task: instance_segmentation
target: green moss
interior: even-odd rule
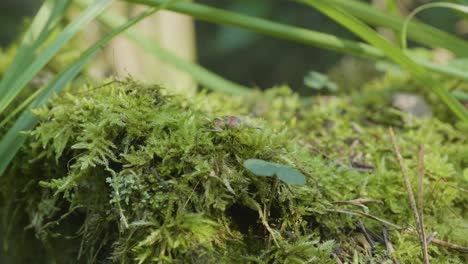
[[[59,263],[94,263],[98,262],[139,263],[336,263],[335,257],[355,263],[385,260],[385,248],[381,243],[370,253],[356,223],[359,217],[333,212],[336,208],[362,210],[355,206],[337,203],[358,198],[374,199],[380,203],[367,204],[364,211],[405,227],[411,227],[413,220],[401,175],[393,154],[386,130],[389,124],[396,126],[399,143],[414,180],[418,146],[422,144],[426,147],[425,202],[425,223],[428,231],[437,231],[439,238],[466,245],[466,195],[467,183],[463,176],[468,160],[467,133],[437,119],[418,120],[379,104],[370,105],[377,95],[373,90],[364,88],[362,96],[324,97],[302,100],[285,87],[257,93],[247,99],[215,94],[201,94],[189,101],[181,96],[174,96],[158,86],[146,86],[130,81],[94,88],[84,88],[53,99],[49,105],[35,111],[42,121],[30,134],[29,141],[1,181],[5,231],[18,251],[27,244],[45,259],[54,259]],[[277,179],[252,176],[242,165],[245,160],[253,158],[283,164],[300,170],[308,178],[305,186],[288,185]],[[419,243],[412,232],[391,230],[391,240],[402,263],[409,263],[420,257]],[[434,263],[463,263],[463,256],[431,244],[430,253]],[[243,115],[243,122],[217,130],[217,117]],[[387,79],[370,85],[389,95],[396,85]],[[381,223],[362,218],[366,228],[381,236]],[[16,235],[24,226],[28,226],[23,241]]]

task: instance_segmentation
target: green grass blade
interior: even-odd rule
[[[232,12],[199,4],[188,2],[177,2],[170,6],[168,10],[188,15],[201,20],[225,25],[238,27],[259,33],[275,37],[300,43],[323,48],[338,51],[343,53],[366,57],[377,58],[382,58],[385,56],[379,50],[363,43],[356,42],[342,39],[332,35],[310,30],[303,28],[288,25],[246,15],[239,14]],[[125,0],[128,2],[137,3],[152,6],[158,6],[163,0]]]
[[[430,87],[433,92],[437,95],[442,102],[444,102],[455,115],[465,122],[468,122],[468,112],[448,91],[443,88],[443,84],[433,78],[430,72],[419,65],[410,58],[401,50],[383,38],[372,29],[354,17],[342,10],[335,7],[327,0],[298,0],[317,9],[334,20],[348,29],[352,32],[376,47],[380,48],[389,58],[397,63],[406,70],[412,74],[414,78],[420,82],[425,87]]]
[[[0,177],[6,169],[24,142],[26,138],[22,131],[31,129],[37,124],[37,118],[32,114],[30,110],[45,104],[52,94],[60,92],[65,86],[69,82],[76,77],[86,63],[93,58],[98,51],[114,37],[127,29],[149,15],[151,15],[159,9],[153,9],[143,13],[137,17],[118,27],[101,39],[88,49],[71,65],[44,87],[44,92],[37,97],[20,116],[10,129],[7,132],[0,141],[0,164]]]
[[[29,106],[31,102],[40,94],[47,88],[47,85],[43,85],[40,89],[38,89],[31,95],[25,100],[17,107],[6,116],[0,123],[0,128],[4,127],[5,125],[22,111]]]
[[[442,47],[453,52],[455,54],[462,57],[468,57],[468,42],[465,41],[443,31],[422,23],[412,22],[408,26],[408,37],[413,41],[432,47]],[[398,16],[392,15],[376,9],[368,4],[354,0],[329,0],[328,4],[338,7],[365,22],[374,26],[378,26],[390,28],[397,32],[401,31],[404,23],[404,19]]]
[[[198,19],[219,24],[239,27],[248,30],[282,39],[339,52],[368,58],[379,59],[383,59],[386,55],[378,49],[364,43],[347,40],[331,35],[302,28],[274,22],[263,19],[231,12],[198,4],[187,2],[179,2],[170,6],[168,10],[188,15]],[[468,80],[468,74],[453,67],[447,66],[442,67],[433,63],[427,61],[417,60],[418,64],[435,72],[452,78],[456,78],[462,80]],[[129,2],[138,3],[153,6],[160,4],[163,0],[126,0]]]
[[[451,77],[455,78],[459,80],[468,81],[468,72],[467,72],[463,70],[452,66],[446,65],[437,64],[429,62],[429,61],[414,57],[412,57],[413,60],[421,66],[422,66],[431,71],[442,75],[447,77]]]
[[[63,15],[70,1],[68,0],[62,1],[50,0],[46,0],[43,4],[34,18],[29,28],[26,32],[12,62],[4,74],[3,78],[0,83],[0,94],[5,94],[11,87],[11,83],[15,78],[18,75],[27,67],[34,58],[38,49],[50,35],[53,29],[63,17]]]
[[[250,89],[246,87],[225,79],[218,75],[196,64],[184,60],[167,50],[161,47],[155,42],[141,34],[135,30],[131,29],[123,33],[126,37],[149,54],[177,68],[178,69],[191,75],[194,79],[205,87],[211,90],[223,92],[236,95],[245,95],[250,93]],[[107,12],[100,15],[98,19],[101,23],[107,27],[113,28],[125,20],[123,17],[111,12]],[[82,5],[88,1],[86,0],[79,0],[75,2]]]
[[[14,81],[12,81],[11,86],[0,98],[0,113],[2,113],[8,105],[12,102],[14,98],[27,84],[57,53],[62,47],[86,25],[109,6],[114,0],[97,0],[65,28],[49,46],[44,49],[41,53],[21,74],[14,76]]]
[[[468,6],[466,6],[450,3],[443,2],[439,2],[437,3],[431,3],[420,6],[411,12],[409,16],[404,21],[400,36],[400,40],[401,46],[404,49],[408,48],[407,47],[407,36],[408,26],[410,22],[415,16],[417,14],[422,11],[433,8],[447,8],[455,10],[461,12],[465,14],[468,14]]]

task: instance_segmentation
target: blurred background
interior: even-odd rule
[[[190,18],[161,12],[155,17],[149,18],[138,26],[144,32],[153,36],[153,39],[179,56],[191,61],[195,61],[214,72],[226,78],[245,85],[266,88],[281,84],[288,84],[303,95],[311,92],[304,84],[304,77],[311,70],[330,74],[335,80],[347,75],[352,87],[366,81],[375,74],[373,63],[344,56],[340,54],[282,40],[231,27],[220,26],[200,21],[193,22]],[[197,0],[197,2],[241,13],[333,34],[350,39],[356,39],[353,35],[321,14],[292,1],[254,0]],[[105,69],[96,74],[104,76],[110,72],[115,75],[131,75],[139,79],[157,80],[169,85],[176,86],[194,85],[189,76],[184,77],[163,63],[154,62],[125,40],[117,39],[107,50],[103,63],[114,69]],[[17,37],[25,23],[25,18],[35,13],[41,1],[33,0],[1,0],[0,5],[0,45],[5,47]],[[437,27],[465,38],[468,36],[468,26],[448,9],[432,9],[422,13],[418,18]],[[417,6],[431,1],[413,0],[396,0],[398,12],[405,15]],[[137,12],[138,8],[122,4],[116,8],[120,13],[128,16]],[[388,0],[373,0],[368,2],[382,9],[388,8]],[[392,32],[381,31],[387,38],[394,39]],[[355,76],[352,71],[357,69],[365,73]]]

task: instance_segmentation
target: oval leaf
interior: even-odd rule
[[[252,173],[257,176],[269,177],[276,176],[281,180],[286,183],[294,185],[304,185],[306,182],[306,177],[300,172],[296,169],[283,165],[265,161],[258,159],[249,159],[244,162],[243,166]]]

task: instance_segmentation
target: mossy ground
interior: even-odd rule
[[[418,147],[425,147],[424,206],[425,225],[428,233],[436,231],[439,238],[463,245],[467,245],[468,131],[463,124],[451,125],[452,120],[440,114],[430,119],[417,119],[388,106],[390,94],[412,84],[407,78],[387,76],[371,83],[357,94],[337,97],[323,96],[303,100],[283,86],[244,98],[202,93],[190,99],[175,95],[156,85],[143,85],[130,80],[100,86],[78,87],[54,99],[46,106],[35,111],[41,121],[38,127],[29,133],[29,140],[1,180],[1,209],[4,243],[16,263],[49,263],[190,263],[338,263],[392,263],[383,242],[382,223],[372,220],[338,212],[361,211],[378,217],[405,228],[400,231],[388,226],[390,239],[400,263],[420,262],[421,250],[413,226],[414,222],[400,170],[394,157],[387,129],[393,125],[415,187]],[[274,178],[255,177],[242,166],[243,161],[251,157],[295,167],[308,177],[305,186],[290,186]],[[428,250],[433,263],[464,263],[467,255],[431,244]],[[215,123],[222,116],[241,116],[243,121],[233,126]],[[345,201],[365,199],[376,201],[357,206]],[[376,242],[374,247],[366,240],[363,225]]]

